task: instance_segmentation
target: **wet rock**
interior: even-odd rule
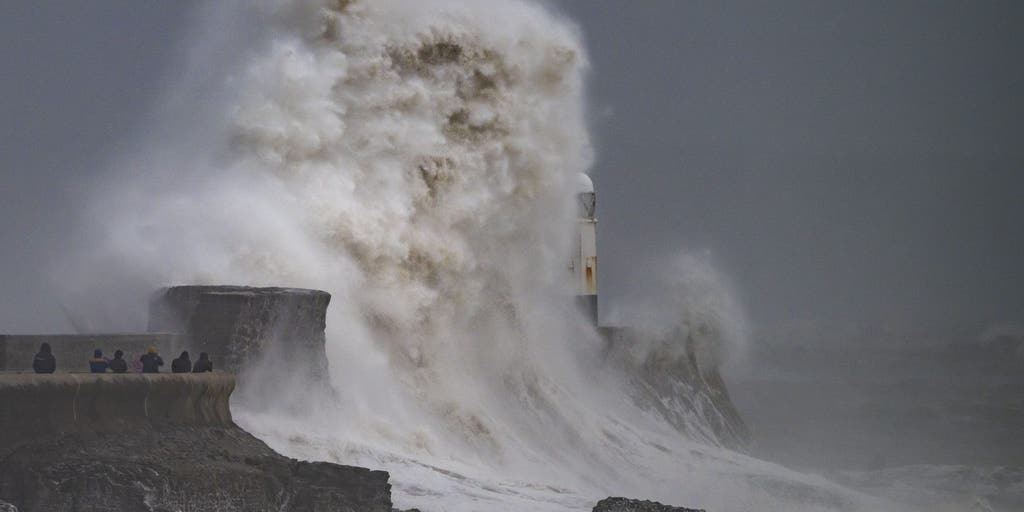
[[[743,452],[750,445],[750,432],[733,403],[715,362],[700,356],[700,345],[715,342],[704,339],[718,336],[713,332],[688,333],[680,329],[665,333],[654,333],[627,327],[600,327],[600,331],[606,342],[606,360],[612,364],[621,366],[630,380],[635,403],[643,409],[657,411],[685,437]],[[636,350],[645,346],[648,350]],[[703,420],[694,422],[695,417]]]
[[[664,505],[657,502],[636,500],[619,497],[610,497],[603,500],[599,501],[593,509],[593,512],[706,512],[701,509],[694,509]]]
[[[0,375],[0,454],[0,497],[21,510],[56,512],[87,511],[151,512],[157,510],[207,512],[256,511],[391,511],[389,475],[383,471],[319,462],[304,462],[281,456],[233,423],[227,403],[235,383],[231,374],[121,375],[66,375]]]
[[[128,434],[111,443],[100,443],[93,435],[73,434],[56,439],[20,445],[0,466],[0,493],[23,510],[45,510],[51,512],[90,510],[107,510],[148,512],[156,509],[218,512],[229,511],[323,511],[348,510],[391,512],[390,488],[387,472],[333,464],[301,462],[275,454],[265,444],[239,429],[232,429],[226,437],[214,435],[211,429],[198,427]],[[227,451],[227,457],[213,461],[202,454],[213,443]],[[244,462],[259,457],[261,462],[257,468]]]

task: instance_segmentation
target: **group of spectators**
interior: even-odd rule
[[[101,349],[97,348],[89,361],[90,373],[107,373],[108,369],[111,373],[126,373],[130,370],[128,362],[123,358],[124,354],[122,350],[116,350],[113,359],[105,358]],[[183,351],[180,356],[171,362],[171,373],[200,373],[213,371],[213,366],[206,352],[200,353],[199,359],[193,364],[187,351]],[[141,355],[131,368],[134,372],[143,373],[159,373],[159,368],[164,365],[164,361],[157,352],[156,347],[150,346],[145,354]],[[42,343],[39,352],[34,356],[33,365],[34,373],[54,373],[57,365],[56,360],[52,353],[52,349],[49,343]]]

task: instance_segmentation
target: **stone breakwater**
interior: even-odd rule
[[[389,476],[386,472],[327,463],[309,463],[283,457],[233,423],[228,405],[235,378],[229,374],[102,375],[80,374],[28,375],[0,374],[0,470],[0,499],[24,511],[63,511],[108,510],[150,512],[157,510],[223,511],[391,511]]]

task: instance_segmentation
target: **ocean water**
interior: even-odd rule
[[[274,375],[277,393],[242,397],[232,405],[238,423],[285,455],[389,470],[396,506],[429,510],[585,510],[607,495],[627,495],[720,512],[898,510],[897,506],[812,474],[796,472],[727,448],[714,383],[722,358],[747,344],[743,314],[712,261],[683,255],[665,265],[669,279],[646,300],[624,308],[621,320],[643,326],[641,333],[611,359],[604,339],[574,308],[567,262],[575,220],[575,183],[594,158],[586,123],[587,55],[576,27],[533,2],[486,0],[365,1],[263,0],[223,2],[199,7],[183,47],[184,62],[174,71],[138,151],[117,157],[107,178],[97,185],[90,221],[102,227],[101,251],[80,258],[93,264],[92,280],[115,274],[139,277],[140,287],[183,283],[300,286],[330,291],[327,352],[333,393],[317,394],[284,375]],[[694,372],[676,375],[692,356]],[[686,401],[658,390],[675,389]]]

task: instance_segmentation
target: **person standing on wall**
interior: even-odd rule
[[[194,373],[213,372],[213,367],[212,362],[206,352],[201,352],[198,360],[194,363],[192,371]]]
[[[34,356],[33,363],[33,370],[38,374],[51,374],[55,372],[56,366],[56,359],[52,354],[52,350],[50,344],[45,342],[41,344],[39,352]]]
[[[183,351],[179,358],[173,360],[171,367],[172,373],[187,373],[191,372],[192,366],[190,359],[189,353],[187,351]]]
[[[89,359],[90,373],[106,373],[109,366],[109,360],[103,356],[101,349],[97,348],[94,352],[93,358]]]
[[[164,363],[161,357],[157,354],[157,350],[155,346],[149,346],[147,353],[141,356],[140,360],[142,364],[142,373],[159,373],[159,367],[164,365]]]
[[[117,349],[114,354],[114,359],[109,361],[109,366],[110,370],[114,373],[127,373],[128,368],[127,362],[123,358],[123,351]]]

